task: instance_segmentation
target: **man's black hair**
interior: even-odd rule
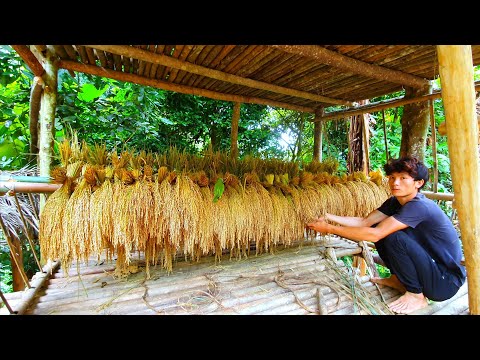
[[[384,170],[387,176],[395,172],[406,172],[416,180],[424,180],[424,184],[419,188],[419,190],[423,188],[427,182],[429,178],[428,168],[417,158],[412,156],[405,157],[401,157],[397,159],[392,159],[384,165]]]

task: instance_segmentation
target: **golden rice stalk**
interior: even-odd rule
[[[91,240],[91,249],[98,254],[103,250],[112,247],[111,244],[114,231],[113,230],[113,204],[112,200],[114,195],[112,183],[108,179],[90,196],[90,226],[92,239]]]
[[[369,173],[370,181],[374,182],[377,186],[380,186],[382,183],[383,176],[380,170],[376,170],[378,171],[370,171]]]
[[[164,179],[168,176],[168,168],[166,166],[162,166],[158,169],[157,180],[158,183],[162,183]]]
[[[71,193],[70,190],[70,185],[71,179],[67,179],[65,183],[62,186],[49,196],[40,215],[39,232],[39,238],[41,257],[46,260],[50,259],[55,260],[61,258],[61,247],[63,236],[63,224],[62,220],[66,205]]]
[[[140,181],[131,186],[127,190],[125,199],[127,208],[127,218],[125,218],[127,235],[126,240],[130,243],[125,246],[125,250],[130,249],[144,252],[147,247],[147,243],[151,241],[150,236],[150,223],[154,221],[156,215],[154,212],[154,198],[152,192],[152,183],[144,181]],[[151,260],[148,252],[145,257],[147,272]]]
[[[341,200],[342,210],[340,215],[345,216],[354,217],[356,212],[356,207],[354,198],[353,198],[351,193],[347,187],[342,183],[337,183],[333,185],[332,184],[333,189],[337,192]]]
[[[311,221],[319,217],[324,215],[326,209],[326,205],[327,197],[323,196],[321,191],[322,187],[319,186],[318,188],[311,186],[310,187],[299,190],[299,192],[301,203],[300,219],[303,223]]]
[[[280,191],[270,192],[273,212],[271,227],[272,241],[274,245],[280,244],[289,245],[294,241],[301,239],[303,237],[304,229],[304,225],[297,216],[292,202],[287,199]]]
[[[64,184],[67,178],[66,169],[66,167],[54,167],[56,168],[52,169],[50,177],[52,178],[52,182],[58,184]]]
[[[70,140],[71,156],[69,163],[70,162],[71,163],[79,161],[83,162],[84,160],[82,155],[81,146],[78,140],[78,136],[76,132],[73,132],[72,137]]]
[[[199,229],[201,236],[199,239],[200,248],[203,254],[215,254],[217,259],[221,258],[222,254],[222,250],[219,245],[219,241],[215,242],[214,227],[214,208],[215,204],[213,201],[214,196],[213,193],[208,186],[202,186],[199,188],[201,196],[201,214],[202,218],[199,222]]]
[[[313,181],[314,176],[313,175],[313,174],[309,172],[303,171],[300,175],[300,186],[304,188],[308,187]]]
[[[90,158],[90,148],[88,144],[87,144],[85,140],[83,140],[82,143],[80,153],[80,160],[81,160],[86,163],[89,162]]]
[[[90,149],[88,156],[88,160],[92,165],[96,165],[105,166],[108,164],[108,160],[109,156],[108,152],[106,148],[106,144],[105,143],[103,144],[95,144],[92,149]]]
[[[370,184],[374,185],[370,182],[363,182],[363,181],[359,183],[361,190],[365,199],[364,208],[365,206],[364,211],[365,215],[364,216],[368,215],[368,214],[382,204],[381,199],[376,195],[375,188],[373,188]]]
[[[144,168],[144,180],[149,181],[149,182],[153,181],[153,169],[151,165],[145,165]]]
[[[247,216],[245,209],[245,198],[243,189],[239,186],[235,187],[226,184],[224,195],[225,199],[224,200],[227,207],[228,214],[227,214],[226,219],[227,223],[224,224],[228,229],[226,243],[224,247],[229,248],[231,256],[235,254],[239,258],[243,256],[247,256],[250,248],[250,241],[248,237],[248,229]],[[229,184],[236,184],[229,179]]]
[[[77,161],[68,165],[66,169],[66,174],[68,178],[69,178],[73,181],[77,180],[81,173],[83,164],[81,161]]]
[[[65,168],[66,168],[68,164],[69,164],[72,157],[72,151],[69,140],[65,138],[58,146],[59,150],[61,166]]]
[[[127,226],[128,208],[129,202],[124,200],[127,198],[126,193],[131,187],[124,185],[117,179],[113,184],[112,188],[113,192],[111,207],[112,211],[113,233],[111,239],[112,245],[117,250],[121,248],[130,253],[131,248],[125,250],[125,246],[128,244],[127,237]],[[126,256],[124,261],[130,262],[130,256]]]
[[[91,165],[86,165],[85,170],[83,175],[85,180],[89,186],[93,187],[97,185],[97,175],[94,167],[90,166]]]
[[[155,215],[151,220],[149,227],[149,233],[147,246],[150,250],[150,258],[153,259],[153,264],[156,265],[160,257],[164,254],[168,239],[164,237],[167,232],[166,226],[168,225],[166,220],[164,218],[164,199],[159,190],[159,182],[153,182],[151,189],[153,201],[152,211]],[[172,263],[170,258],[169,264],[165,263],[163,264],[170,272]]]
[[[257,254],[263,251],[263,250],[268,251],[272,240],[272,235],[270,226],[273,216],[273,206],[268,192],[260,183],[254,182],[245,188],[245,208],[247,215],[247,225],[250,230],[249,242],[255,242]]]
[[[100,186],[105,182],[106,178],[106,169],[102,167],[96,166],[94,166],[96,179],[97,181],[96,186]]]
[[[201,208],[203,201],[198,185],[194,184],[188,176],[184,175],[178,175],[174,184],[172,184],[168,181],[161,182],[159,189],[163,202],[163,217],[166,224],[162,227],[165,232],[163,238],[170,240],[171,248],[177,250],[182,249],[186,257],[195,253],[195,241],[201,234],[199,235],[201,216]]]
[[[70,197],[65,206],[63,218],[63,242],[61,258],[64,269],[69,269],[73,259],[78,260],[88,261],[89,254],[93,250],[90,248],[91,242],[90,213],[90,206],[91,188],[84,178],[80,183]]]
[[[372,193],[375,200],[374,201],[374,207],[377,208],[389,197],[384,190],[381,185],[379,186],[373,182],[370,181],[366,183],[369,187]]]

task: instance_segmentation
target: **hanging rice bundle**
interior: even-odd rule
[[[65,206],[65,211],[63,215],[63,222],[62,226],[63,230],[62,259],[62,267],[68,270],[71,264],[73,259],[79,259],[88,260],[91,235],[90,226],[90,205],[91,187],[85,178],[83,178],[68,200]]]
[[[112,243],[114,231],[113,216],[113,201],[114,193],[112,184],[113,172],[113,167],[108,167],[103,171],[105,178],[100,180],[101,184],[93,193],[90,198],[90,225],[92,237],[91,241],[93,249],[107,249],[106,258],[111,259],[114,251],[114,247]],[[99,176],[101,179],[102,175]]]
[[[245,210],[248,215],[246,221],[251,231],[251,233],[248,241],[256,242],[256,253],[269,250],[273,238],[270,225],[273,221],[273,205],[269,193],[256,179],[254,175],[253,176],[252,181],[248,180],[250,184],[246,186],[244,200],[245,198]]]
[[[62,257],[63,227],[63,215],[65,211],[67,203],[73,190],[73,183],[80,173],[82,166],[81,162],[77,162],[67,166],[65,174],[66,176],[63,185],[52,194],[48,198],[40,215],[39,236],[40,250],[43,258],[55,260]]]
[[[230,251],[230,257],[241,258],[250,254],[251,245],[255,246],[256,254],[263,251],[272,251],[280,244],[287,246],[305,236],[305,223],[322,216],[327,212],[347,216],[363,216],[375,208],[388,197],[388,187],[381,174],[372,173],[369,180],[362,172],[340,177],[333,175],[339,165],[333,161],[329,164],[319,163],[303,164],[301,172],[297,163],[289,163],[274,159],[263,160],[247,156],[241,160],[229,157],[227,153],[213,152],[211,148],[201,157],[170,148],[166,154],[126,151],[108,153],[104,145],[90,148],[84,143],[80,147],[76,139],[71,143],[65,142],[59,146],[65,166],[57,167],[52,173],[58,182],[67,184],[62,191],[52,194],[42,214],[45,221],[41,222],[41,243],[42,253],[61,258],[65,267],[74,259],[87,260],[88,256],[106,251],[109,259],[116,253],[117,263],[115,273],[119,276],[128,275],[133,252],[144,252],[147,278],[150,264],[159,264],[170,272],[177,254],[182,253],[186,259],[199,260],[201,256],[211,254],[220,259],[224,251]],[[72,160],[89,162],[80,181],[70,175]],[[64,221],[58,221],[58,216],[63,214]]]
[[[342,212],[343,216],[355,217],[355,210],[356,207],[354,198],[353,198],[351,193],[344,183],[337,183],[333,185],[333,189],[338,193],[341,199]]]
[[[274,245],[281,244],[290,245],[293,241],[300,240],[303,236],[304,226],[298,217],[292,202],[288,198],[284,196],[280,189],[276,189],[276,191],[270,191],[273,213],[273,218],[271,226],[272,230],[272,242]]]
[[[235,232],[232,228],[232,224],[234,224],[234,217],[237,214],[232,214],[229,205],[229,200],[232,190],[230,187],[226,188],[222,196],[218,200],[214,202],[214,197],[212,197],[212,206],[213,232],[215,244],[215,248],[218,250],[227,249],[232,250],[235,244],[234,238]],[[215,184],[218,180],[212,177],[212,183],[215,179]],[[213,189],[211,188],[210,190],[213,196]]]
[[[248,240],[248,221],[245,212],[245,203],[244,188],[241,186],[240,181],[236,176],[228,172],[224,176],[225,189],[224,194],[227,200],[228,210],[230,215],[226,218],[230,220],[230,223],[226,225],[231,227],[231,237],[225,246],[231,250],[238,250],[237,257],[248,256],[250,248],[250,243]],[[232,251],[230,255],[234,255]]]

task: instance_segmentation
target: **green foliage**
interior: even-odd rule
[[[28,114],[29,110],[30,82],[33,77],[32,74],[25,70],[19,57],[9,46],[0,46],[0,170],[4,169],[21,168],[27,164],[27,155],[29,151],[29,118]]]
[[[0,244],[0,290],[4,293],[12,292],[13,290],[12,285],[13,281],[11,267],[11,262],[10,258],[9,249],[7,245]]]
[[[224,183],[222,178],[218,178],[215,184],[214,189],[214,195],[213,202],[217,202],[223,194],[225,188]]]

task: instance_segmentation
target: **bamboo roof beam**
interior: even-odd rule
[[[157,88],[191,95],[202,96],[217,100],[246,103],[253,103],[263,105],[267,105],[302,112],[314,113],[314,109],[309,107],[299,106],[262,98],[250,97],[235,95],[224,94],[209,90],[195,88],[154,79],[151,79],[136,75],[107,69],[96,66],[81,64],[73,61],[65,60],[61,60],[58,64],[59,68],[76,71],[117,80],[135,83],[140,85],[149,86]]]
[[[298,90],[286,88],[239,76],[208,68],[161,54],[157,54],[130,46],[118,45],[86,45],[86,46],[120,55],[136,58],[147,62],[175,68],[195,74],[212,78],[222,81],[273,92],[291,96],[298,97],[320,102],[341,105],[353,106],[353,102],[338,99],[334,99]]]
[[[36,76],[41,77],[45,71],[42,65],[37,58],[28,47],[29,46],[23,45],[11,45],[11,46],[20,56],[25,62],[34,74]]]
[[[406,99],[402,97],[382,101],[373,103],[363,106],[346,110],[337,111],[326,113],[325,116],[317,117],[311,121],[324,121],[336,119],[349,117],[359,115],[367,112],[371,113],[382,110],[401,106],[412,103],[422,102],[441,98],[442,96],[441,90],[432,93],[432,94],[425,95],[418,97]],[[480,90],[480,82],[475,82],[475,89],[476,91]]]
[[[422,88],[429,85],[429,80],[395,70],[390,69],[380,66],[363,62],[340,54],[317,45],[270,45],[286,52],[311,58],[331,66],[343,69],[350,72],[385,81],[388,81],[416,88]]]

